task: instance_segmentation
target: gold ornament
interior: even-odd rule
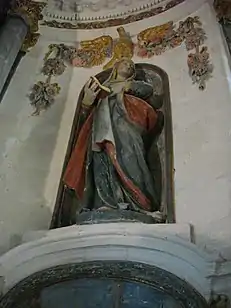
[[[81,41],[80,44],[80,48],[76,50],[76,55],[72,62],[74,66],[83,67],[91,67],[101,65],[111,53],[113,41],[111,36],[101,36],[91,40]]]
[[[25,39],[21,49],[23,51],[28,52],[30,48],[34,46],[37,42],[40,35],[38,32],[39,28],[39,24],[38,26],[39,20],[43,19],[42,12],[43,8],[47,5],[43,2],[37,2],[26,0],[16,0],[12,6],[9,13],[21,16],[25,21],[29,27],[28,32]]]
[[[134,45],[130,36],[128,35],[123,27],[116,28],[119,35],[119,39],[116,41],[114,43],[112,55],[112,59],[102,68],[105,70],[113,67],[115,63],[123,58],[132,59],[134,52]]]

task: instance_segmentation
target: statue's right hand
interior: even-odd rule
[[[84,88],[84,91],[83,104],[88,106],[92,105],[95,99],[101,90],[99,86],[93,79],[94,78],[90,78],[86,84]]]

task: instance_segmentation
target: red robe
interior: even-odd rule
[[[82,200],[85,184],[85,174],[86,156],[92,130],[94,108],[93,108],[81,129],[74,149],[64,174],[63,181],[67,186],[75,191],[79,199]],[[147,132],[154,128],[157,120],[157,115],[155,111],[148,103],[141,99],[124,93],[124,103],[129,119],[147,131]],[[151,202],[129,178],[125,175],[116,158],[116,154],[115,145],[110,142],[105,140],[102,145],[111,159],[112,162],[124,186],[139,203],[144,210],[151,210]]]

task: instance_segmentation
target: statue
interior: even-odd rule
[[[101,84],[96,77],[93,77],[85,84],[83,98],[81,103],[84,116],[83,123],[78,135],[76,143],[64,173],[63,182],[68,189],[74,191],[79,202],[82,210],[130,210],[145,213],[149,213],[159,211],[161,206],[161,177],[151,170],[148,161],[148,156],[153,144],[163,129],[163,113],[157,109],[161,108],[162,101],[157,99],[153,92],[152,85],[141,80],[135,80],[135,65],[130,59],[124,58],[115,63],[109,77]],[[156,155],[152,154],[152,160]]]

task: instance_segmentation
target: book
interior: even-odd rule
[[[111,89],[107,87],[106,86],[101,84],[98,79],[94,76],[91,76],[92,82],[93,80],[96,84],[97,82],[97,84],[101,90],[107,93],[107,94],[111,93]]]

